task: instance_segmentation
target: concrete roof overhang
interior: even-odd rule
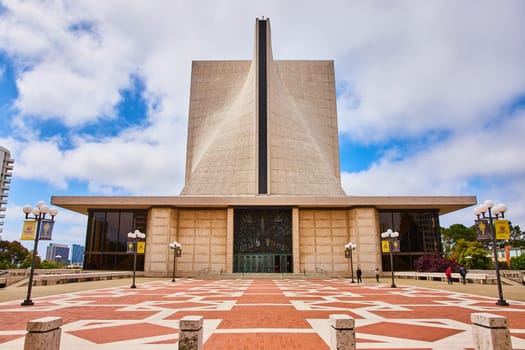
[[[200,208],[216,208],[262,206],[271,207],[328,208],[341,208],[374,207],[379,210],[386,209],[407,209],[411,210],[426,209],[438,209],[440,215],[445,214],[474,205],[477,201],[475,196],[287,196],[271,195],[249,196],[196,196],[185,195],[181,196],[52,196],[51,204],[82,214],[87,214],[89,209],[147,209],[155,207]]]

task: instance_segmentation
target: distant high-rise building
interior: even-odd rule
[[[72,246],[72,250],[71,263],[76,265],[80,265],[83,264],[84,256],[84,246],[79,245],[77,244],[73,244]]]
[[[50,243],[47,248],[46,253],[46,260],[51,261],[58,262],[56,263],[61,262],[67,264],[69,260],[69,253],[70,249],[67,245],[63,244],[54,243]]]
[[[10,179],[14,161],[10,156],[10,152],[6,149],[0,146],[0,235],[3,231],[3,220],[5,217],[5,204],[7,204],[8,190],[9,192],[10,187],[9,185],[11,181]]]

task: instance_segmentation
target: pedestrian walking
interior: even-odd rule
[[[375,272],[376,282],[379,283],[380,283],[380,273],[378,268],[376,266]]]
[[[450,266],[446,269],[445,274],[446,275],[448,284],[451,285],[453,284],[452,277],[452,270]]]
[[[464,284],[466,284],[466,276],[468,271],[467,270],[467,269],[462,266],[461,266],[459,270],[460,275],[461,275],[463,285]]]
[[[357,283],[362,283],[362,269],[361,271],[360,267],[358,267],[356,272],[357,274]]]

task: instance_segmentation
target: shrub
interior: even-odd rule
[[[453,260],[437,255],[424,255],[415,261],[414,266],[415,270],[419,272],[444,272],[450,266],[454,272],[459,272],[459,265]]]
[[[510,265],[511,269],[516,270],[525,270],[525,254],[522,255],[518,257],[512,257],[510,261]]]

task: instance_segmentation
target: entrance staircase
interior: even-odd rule
[[[306,279],[310,280],[321,279],[326,279],[331,278],[324,273],[221,273],[205,273],[196,277],[203,279],[274,279],[287,279],[302,280]]]

